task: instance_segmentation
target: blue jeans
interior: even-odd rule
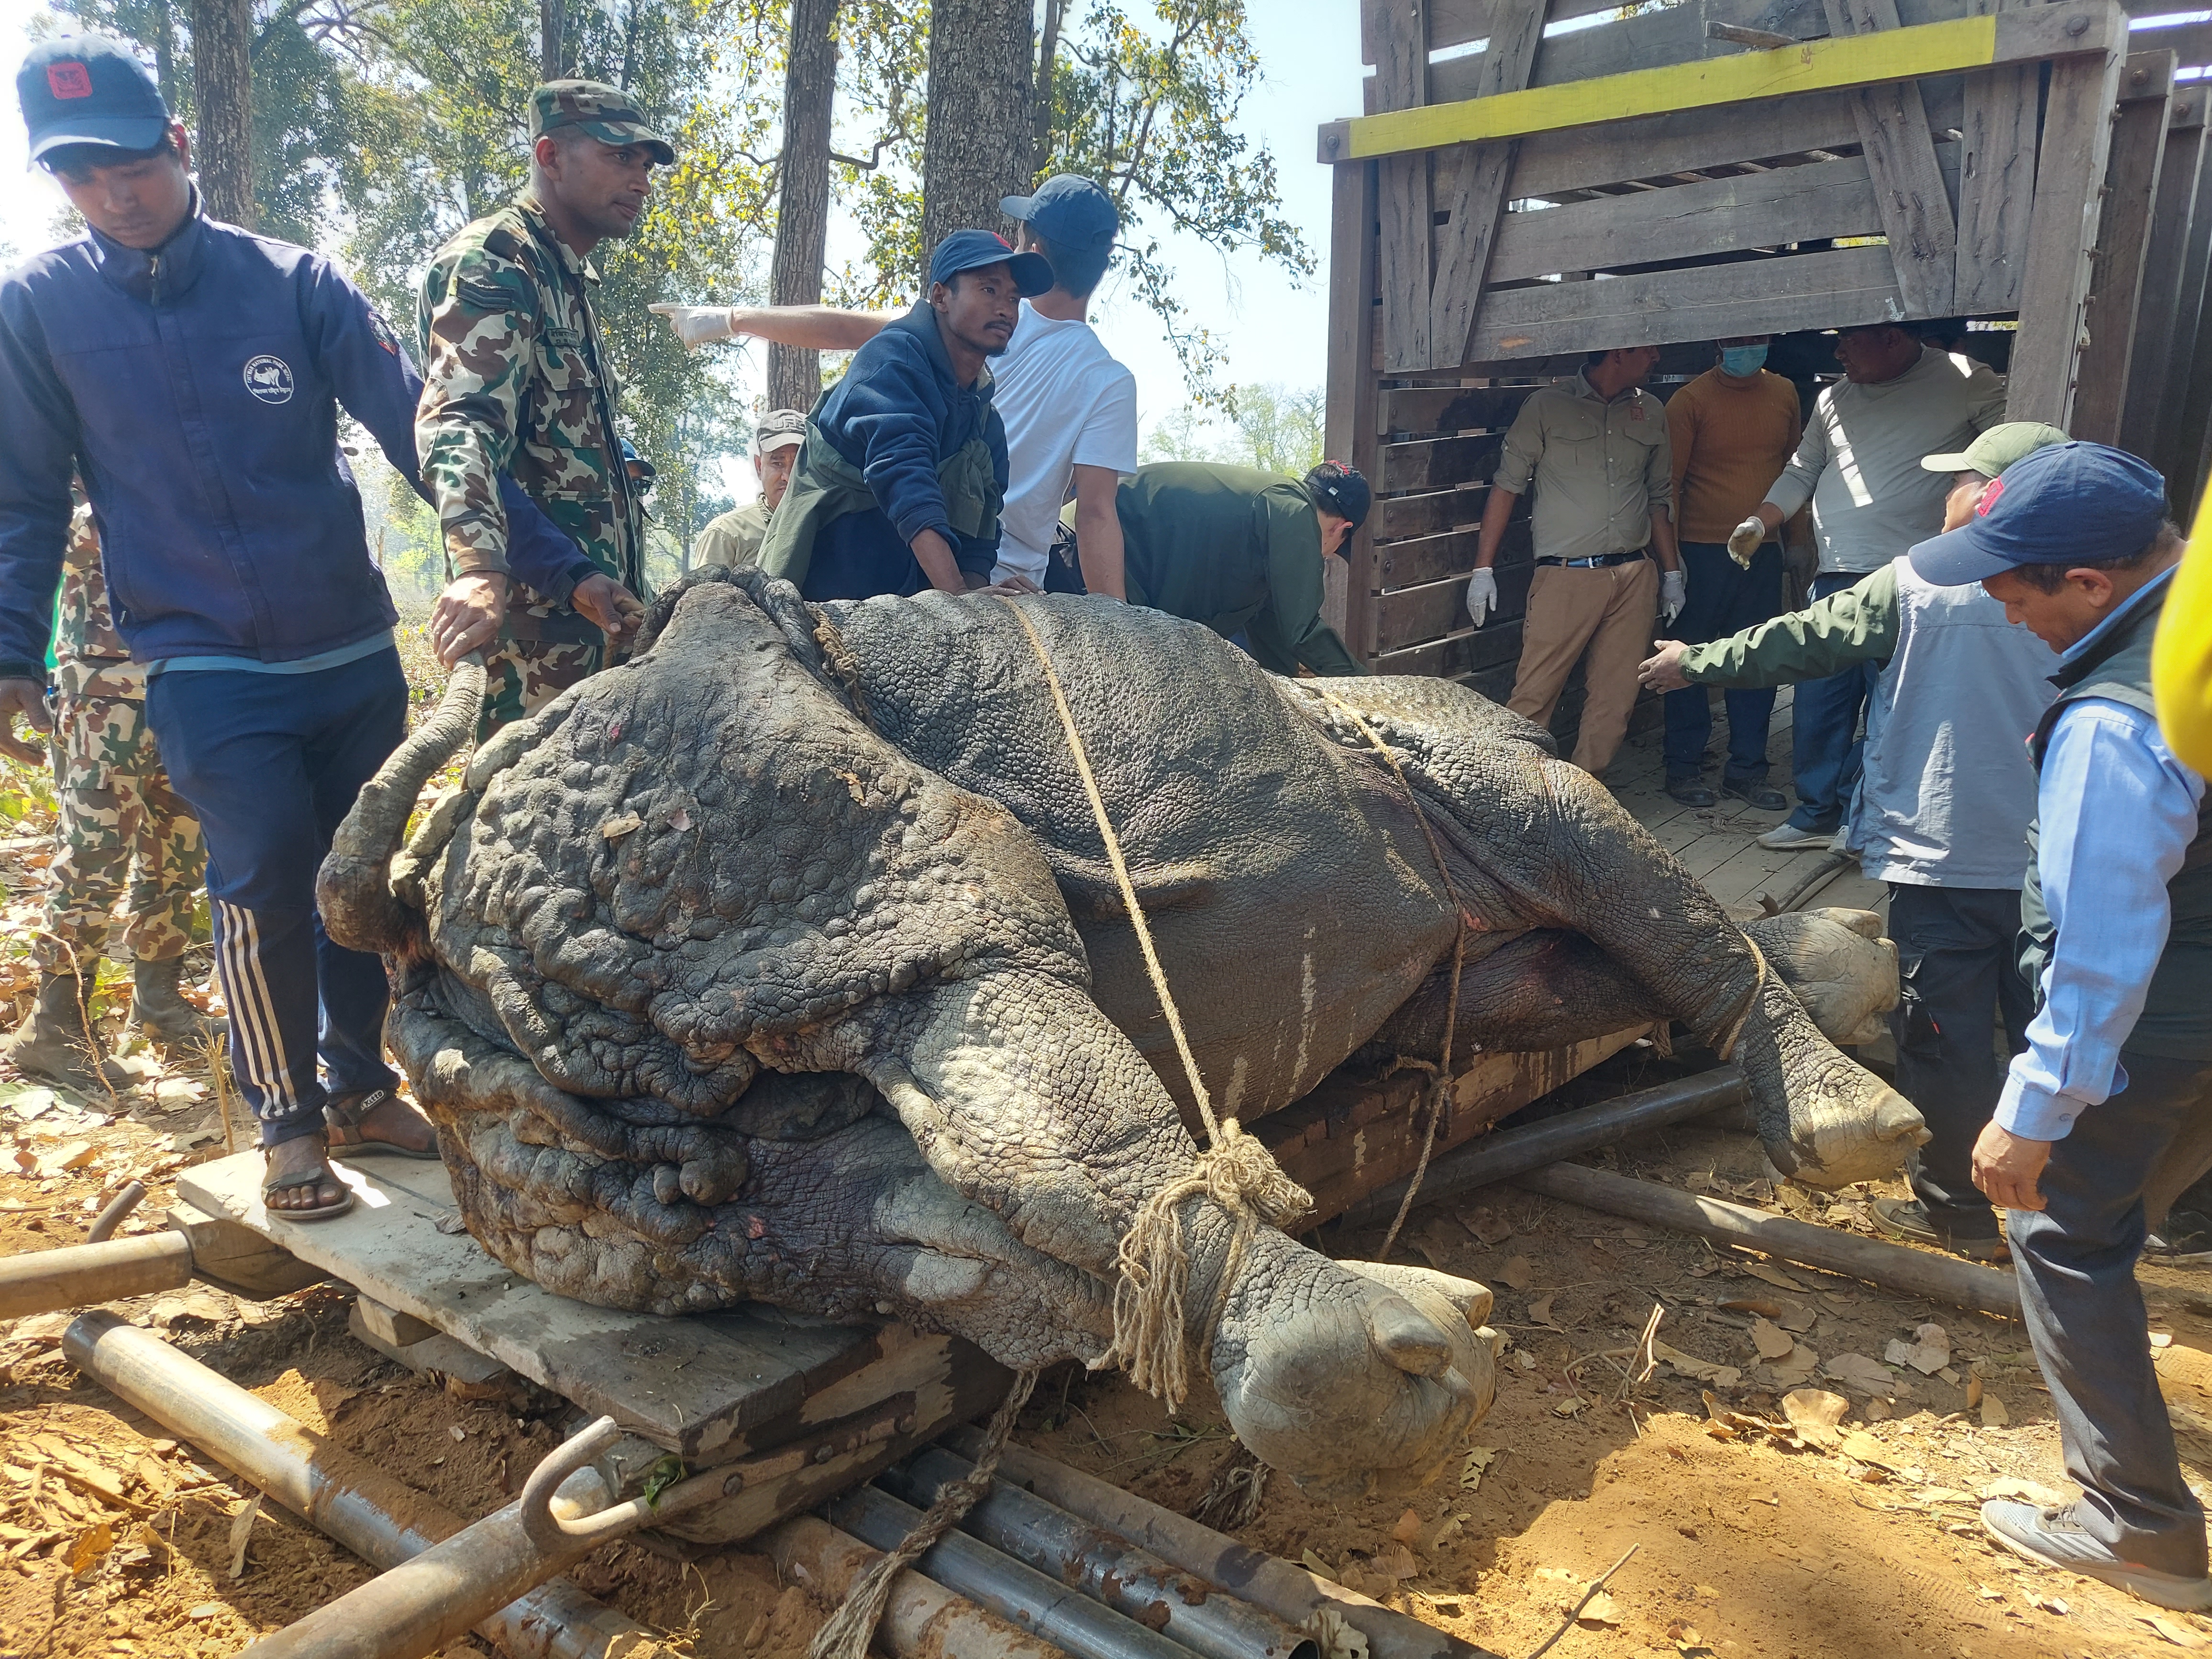
[[[1839,828],[1862,773],[1863,741],[1856,735],[1860,717],[1884,665],[1868,661],[1832,676],[1801,682],[1796,686],[1793,720],[1793,782],[1800,802],[1787,822],[1803,830],[1825,834]],[[1823,573],[1814,577],[1808,598],[1816,601],[1851,587],[1870,573]]]
[[[215,922],[217,969],[231,1022],[231,1065],[268,1146],[322,1130],[325,1086],[338,1096],[391,1085],[398,1080],[381,1056],[388,985],[380,957],[338,946],[325,935],[315,908],[314,878],[334,832],[358,793],[404,736],[408,692],[396,650],[299,676],[224,671],[162,672],[149,682],[148,716],[173,785],[199,816],[208,849],[208,884]]]
[[[1760,547],[1748,569],[1738,566],[1723,544],[1683,541],[1680,548],[1688,585],[1685,608],[1662,636],[1693,645],[1721,640],[1781,613],[1781,550],[1771,544]],[[1724,777],[1733,782],[1763,782],[1767,774],[1767,735],[1776,691],[1732,688],[1723,694],[1729,725],[1729,750]],[[1713,724],[1707,687],[1692,686],[1665,695],[1663,750],[1668,781],[1696,779]]]
[[[2080,1114],[2069,1134],[2056,1142],[2039,1182],[2046,1209],[2009,1212],[2007,1223],[2027,1330],[2058,1421],[2067,1474],[2085,1489],[2074,1516],[2088,1532],[2127,1559],[2185,1577],[2203,1575],[2208,1567],[2204,1514],[2185,1480],[2148,1342],[2145,1304],[2134,1273],[2147,1234],[2143,1191],[2179,1131],[2212,1108],[2212,1063],[2122,1051],[2125,1088]]]

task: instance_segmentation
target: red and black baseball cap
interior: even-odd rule
[[[151,72],[124,42],[98,34],[66,35],[36,45],[27,55],[16,77],[19,102],[28,134],[30,159],[34,161],[63,145],[92,145],[128,151],[148,151],[159,145],[173,118]]]

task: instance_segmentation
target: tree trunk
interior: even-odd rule
[[[784,110],[784,135],[776,234],[770,274],[770,300],[774,305],[812,305],[821,301],[826,240],[831,119],[836,65],[835,25],[841,0],[792,0]],[[817,352],[771,344],[767,354],[769,406],[810,411],[821,388]]]
[[[562,40],[565,21],[563,0],[539,0],[541,33],[539,70],[541,83],[564,78],[565,74]]]
[[[210,216],[251,229],[258,222],[252,188],[251,64],[252,0],[191,0],[194,94],[198,119],[197,165],[204,206]]]
[[[925,253],[952,230],[968,228],[999,229],[1003,221],[998,202],[1006,194],[1026,193],[1032,181],[1031,0],[936,0],[932,8],[923,175],[922,241]]]
[[[1046,0],[1045,17],[1037,51],[1033,91],[1034,122],[1028,163],[1032,177],[1046,168],[1051,155],[1054,112],[1054,87],[1057,49],[1066,7],[1066,0]]]

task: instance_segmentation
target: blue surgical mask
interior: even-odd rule
[[[1758,372],[1766,362],[1769,347],[1765,343],[1754,345],[1727,346],[1720,349],[1720,362],[1723,373],[1734,377],[1747,377]]]

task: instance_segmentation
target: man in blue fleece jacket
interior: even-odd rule
[[[100,36],[64,36],[33,48],[16,79],[32,152],[88,222],[88,233],[0,278],[0,753],[35,763],[39,748],[12,735],[15,714],[46,731],[44,659],[71,514],[71,471],[80,471],[100,535],[114,621],[134,659],[148,665],[147,717],[173,784],[202,822],[234,1070],[262,1126],[270,1208],[301,1220],[343,1213],[355,1200],[327,1164],[326,1146],[434,1157],[430,1124],[397,1096],[380,1047],[387,988],[381,961],[327,940],[314,911],[313,876],[337,823],[406,730],[407,690],[392,633],[396,611],[366,545],[360,497],[337,441],[341,405],[367,428],[400,473],[418,488],[412,422],[421,385],[392,332],[357,289],[315,253],[209,219],[191,180],[188,137],[129,47]],[[502,477],[510,521],[509,568],[534,590],[564,593],[597,574],[590,562]],[[449,661],[494,636],[499,620],[481,574],[441,598],[432,633]],[[75,975],[48,975],[31,1018],[64,1032],[98,1065]]]
[[[1017,252],[992,232],[966,229],[946,236],[932,255],[927,296],[858,350],[844,378],[817,401],[788,488],[758,557],[762,570],[792,581],[811,600],[915,593],[928,586],[953,593],[987,585],[997,555],[1008,464],[1004,428],[993,403],[986,360],[1004,351],[1018,321],[1019,300],[1048,292],[1054,282],[1049,264],[1039,254]]]

